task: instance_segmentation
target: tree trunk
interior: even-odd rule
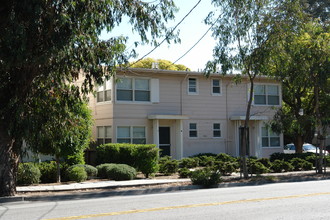
[[[56,182],[59,183],[61,182],[60,166],[60,159],[58,155],[55,155],[57,169]]]
[[[0,125],[0,197],[7,196],[14,196],[16,192],[16,179],[19,157],[19,155],[15,152],[14,147],[15,149],[15,141],[9,136],[5,125]]]
[[[303,148],[304,140],[302,136],[298,135],[297,135],[294,140],[294,144],[296,149],[295,148],[296,152],[297,153],[301,153],[303,152]]]

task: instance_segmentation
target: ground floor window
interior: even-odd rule
[[[110,126],[97,126],[97,145],[105,144],[107,143],[111,143],[112,141],[112,127]]]
[[[265,127],[262,127],[262,147],[279,147],[280,145],[280,135],[274,132],[269,128]]]
[[[189,123],[189,137],[198,137],[197,132],[197,123]]]
[[[142,126],[118,126],[117,129],[117,142],[120,143],[125,143],[142,144],[146,144],[146,128]]]
[[[214,123],[213,126],[213,137],[218,138],[222,137],[221,136],[221,124],[219,123]]]

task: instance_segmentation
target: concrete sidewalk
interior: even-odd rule
[[[65,183],[57,185],[55,184],[44,184],[33,186],[21,186],[17,187],[17,195],[12,197],[0,197],[0,203],[30,201],[54,201],[80,199],[102,198],[112,196],[142,195],[156,193],[167,193],[182,190],[202,189],[205,187],[201,186],[191,185],[190,179],[136,179],[138,180],[122,181],[96,181],[94,182],[88,181],[80,183]],[[240,173],[235,173],[230,176],[222,176],[223,181],[214,188],[218,188],[257,185],[284,182],[293,182],[330,179],[329,173],[323,174],[316,174],[315,171],[297,171],[299,172],[276,173],[269,173],[255,176],[247,180],[240,179]],[[262,178],[266,176],[269,178]]]
[[[136,179],[138,180],[120,181],[103,181],[89,182],[89,181],[78,183],[73,183],[57,185],[46,185],[48,184],[33,186],[20,186],[16,188],[18,193],[39,192],[48,192],[71,191],[78,190],[97,189],[101,189],[127,187],[135,187],[149,185],[159,185],[164,184],[175,183],[190,182],[190,179]]]

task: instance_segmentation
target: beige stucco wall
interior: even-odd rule
[[[154,143],[153,136],[153,121],[147,118],[150,115],[185,115],[190,118],[183,121],[183,157],[205,152],[218,153],[223,152],[237,156],[238,152],[237,143],[238,139],[237,135],[238,125],[243,123],[243,121],[236,121],[229,119],[234,116],[245,116],[248,97],[249,87],[247,82],[244,78],[242,83],[237,84],[233,83],[231,76],[213,76],[209,78],[205,78],[201,73],[181,72],[170,72],[145,70],[136,70],[125,72],[125,77],[138,77],[155,78],[159,79],[159,102],[155,103],[137,103],[121,102],[115,101],[115,94],[112,95],[112,101],[107,103],[96,103],[94,98],[89,99],[95,122],[95,127],[93,131],[93,136],[96,137],[96,126],[102,126],[111,125],[113,128],[113,142],[116,142],[116,126],[146,126],[147,143]],[[250,130],[251,152],[260,156],[267,156],[274,152],[282,150],[278,148],[267,148],[260,149],[260,136],[262,121],[251,121],[249,126]],[[176,155],[176,149],[175,147],[177,130],[175,120],[159,120],[159,126],[169,126],[171,129],[171,154]],[[251,111],[251,115],[258,116],[267,116],[270,120],[275,112],[272,107],[266,106],[252,106]],[[187,85],[189,77],[196,78],[198,82],[198,95],[188,95]],[[212,86],[211,82],[212,78],[221,79],[221,95],[217,96],[212,95]],[[198,127],[198,138],[189,138],[189,123],[197,123]],[[213,138],[213,123],[221,123],[221,138]],[[261,78],[256,80],[255,83],[260,83],[279,84],[272,80]],[[115,92],[115,83],[111,91]]]

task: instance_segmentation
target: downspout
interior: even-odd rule
[[[183,115],[183,90],[182,92],[183,88],[183,83],[187,78],[189,75],[188,73],[187,73],[184,78],[180,83],[180,115]]]
[[[227,119],[226,128],[226,140],[225,144],[226,142],[225,149],[227,154],[229,154],[229,149],[228,145],[229,139],[229,125],[228,110],[228,87],[229,83],[227,83],[226,86],[226,121]]]

